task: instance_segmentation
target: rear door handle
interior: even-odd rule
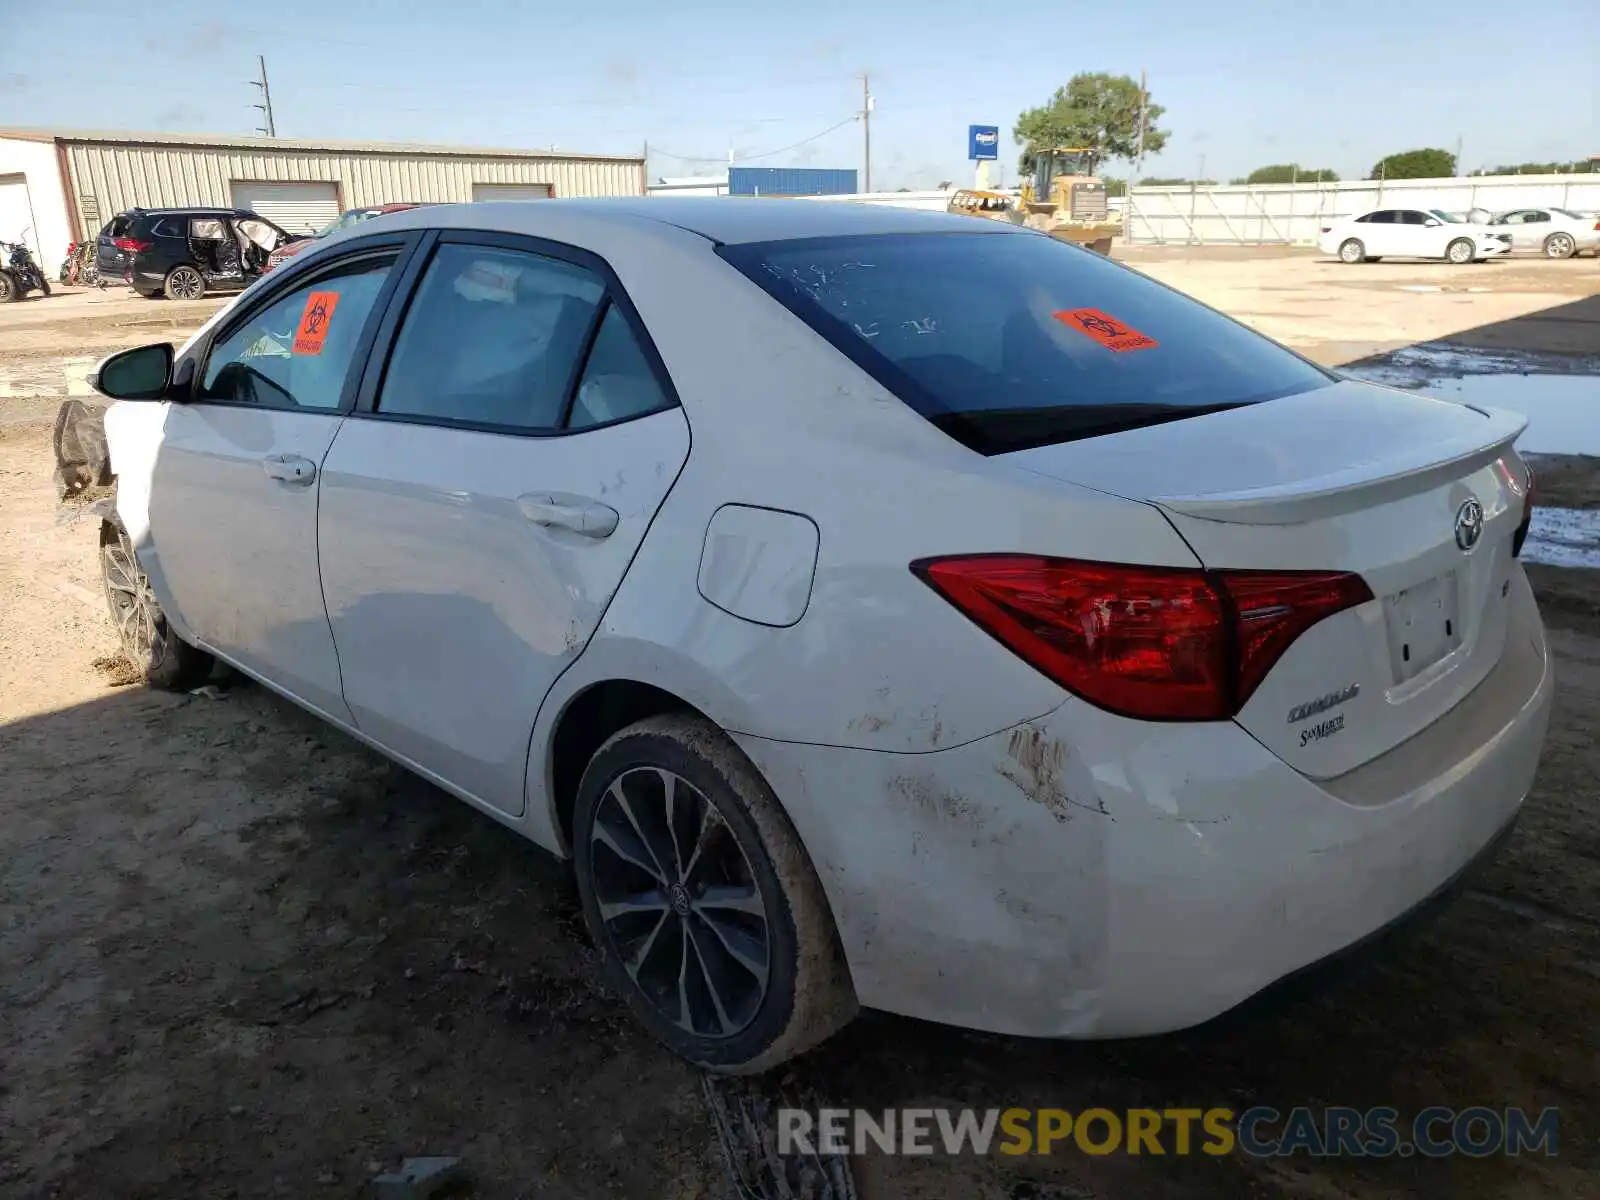
[[[524,516],[541,527],[564,529],[593,539],[604,539],[616,530],[620,515],[608,506],[584,497],[566,494],[530,493],[518,497],[517,503]]]
[[[275,455],[266,457],[262,461],[263,469],[269,478],[298,486],[309,486],[316,477],[316,466],[312,461],[302,456],[294,455]]]

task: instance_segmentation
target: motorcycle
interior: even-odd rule
[[[19,300],[30,290],[36,290],[45,296],[51,295],[51,287],[43,272],[33,259],[31,251],[25,242],[19,241],[14,243],[0,240],[0,252],[6,255],[5,265],[0,268],[0,303]],[[19,237],[25,237],[28,230],[24,229]]]

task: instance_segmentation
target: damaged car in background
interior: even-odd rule
[[[147,299],[162,296],[175,300],[196,300],[213,290],[238,290],[262,275],[274,250],[304,239],[290,234],[251,210],[210,208],[136,208],[125,211],[109,222],[98,237],[96,264],[99,278],[106,282],[123,281]]]
[[[1542,623],[1518,556],[1532,515],[1531,474],[1514,447],[1523,418],[1338,378],[1242,325],[1111,260],[1006,223],[847,205],[654,199],[428,207],[377,218],[299,255],[177,347],[159,343],[110,356],[91,380],[114,405],[63,411],[57,466],[95,517],[109,612],[137,672],[153,686],[192,687],[223,660],[556,854],[569,858],[608,980],[665,1046],[709,1070],[757,1072],[825,1039],[863,1005],[980,1030],[1071,1038],[1151,1034],[1195,1025],[1419,912],[1504,844],[1534,777],[1554,686]]]

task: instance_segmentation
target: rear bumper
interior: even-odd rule
[[[1519,569],[1506,652],[1490,677],[1432,728],[1343,777],[1314,782],[1290,768],[1233,723],[1157,726],[1110,716],[1075,699],[1044,717],[953,749],[899,755],[739,738],[785,802],[827,890],[862,1003],[955,1025],[1021,1035],[1103,1037],[1159,1033],[1203,1023],[1297,971],[1353,947],[1424,902],[1482,854],[1514,818],[1532,781],[1548,722],[1554,679],[1531,590]]]

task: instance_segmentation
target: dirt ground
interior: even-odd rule
[[[462,1154],[483,1197],[728,1197],[696,1073],[654,1048],[597,981],[565,869],[512,834],[257,687],[224,677],[217,698],[165,695],[123,685],[99,587],[93,528],[58,524],[50,483],[50,420],[94,358],[116,347],[186,334],[215,304],[177,306],[107,291],[0,308],[0,1063],[0,1195],[11,1197],[344,1197],[405,1154]],[[1578,1197],[1600,1196],[1600,973],[1600,578],[1543,567],[1534,573],[1557,658],[1557,708],[1538,782],[1510,847],[1476,886],[1415,938],[1332,992],[1171,1038],[1123,1043],[1043,1043],[970,1034],[870,1013],[780,1081],[840,1105],[996,1107],[1335,1105],[1561,1107],[1558,1158],[1255,1161],[1243,1158],[874,1159],[855,1164],[867,1200]],[[1338,267],[1304,255],[1135,251],[1131,261],[1331,363],[1519,319],[1533,341],[1555,336],[1538,315],[1600,290],[1600,263],[1505,263],[1480,268]],[[1600,508],[1590,459],[1546,464],[1567,503]],[[1493,292],[1405,291],[1466,280]]]

